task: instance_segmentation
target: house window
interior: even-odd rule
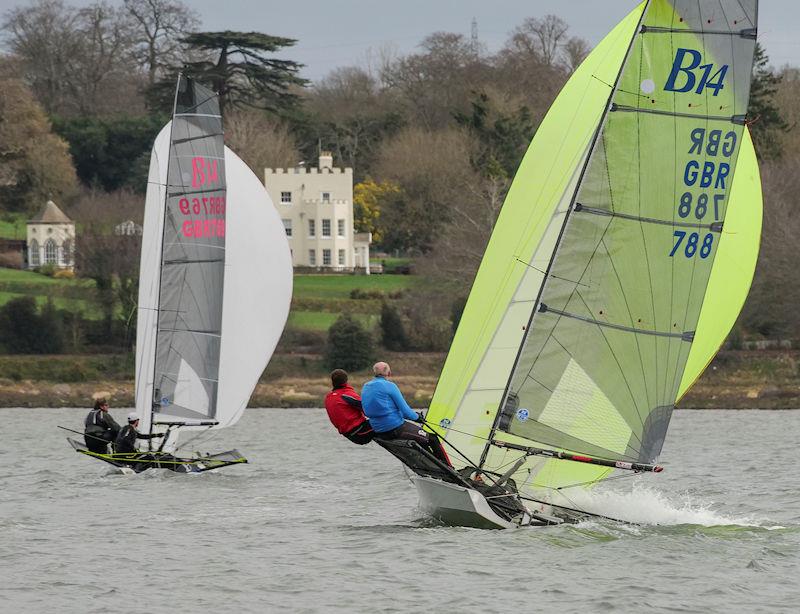
[[[346,220],[344,219],[338,219],[337,222],[337,236],[340,237],[345,237],[345,224]]]
[[[331,220],[329,219],[323,219],[322,222],[322,237],[331,237]]]
[[[339,249],[338,252],[338,262],[339,266],[345,266],[346,254],[346,250],[344,249]]]
[[[292,200],[292,193],[289,191],[282,191],[280,194],[280,202],[283,204],[291,204]]]
[[[69,239],[64,241],[62,248],[62,266],[71,266],[71,243]]]
[[[321,195],[321,199],[323,203],[330,203],[330,192],[322,192]]]
[[[312,266],[316,266],[316,250],[310,248],[309,253],[309,265]]]
[[[331,265],[331,250],[329,249],[323,249],[323,265],[327,266]]]
[[[312,238],[316,236],[316,227],[315,220],[313,219],[309,219],[308,222],[308,236]]]
[[[292,237],[292,220],[290,219],[282,219],[285,231],[287,237]]]
[[[35,239],[30,242],[29,249],[29,259],[31,266],[35,267],[40,265],[40,258],[39,247],[38,243]]]
[[[45,264],[57,264],[57,249],[55,241],[51,239],[48,239],[45,244]]]

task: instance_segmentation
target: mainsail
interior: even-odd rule
[[[291,257],[281,222],[261,182],[235,154],[224,146],[217,95],[192,80],[180,76],[173,118],[157,136],[152,152],[144,221],[140,278],[136,362],[136,400],[141,432],[150,430],[152,422],[215,421],[220,428],[237,422],[279,339],[288,314],[292,285]]]
[[[538,131],[516,175],[481,264],[430,408],[429,419],[451,443],[492,470],[510,465],[520,454],[488,443],[493,440],[588,455],[613,461],[651,463],[659,456],[675,401],[695,380],[721,344],[740,309],[752,278],[760,228],[760,191],[757,168],[745,122],[757,22],[755,1],[651,0],[640,5],[596,47],[564,87]],[[601,479],[610,469],[534,458],[514,475],[526,491]]]

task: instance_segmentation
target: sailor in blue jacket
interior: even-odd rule
[[[374,378],[364,384],[361,394],[362,407],[375,433],[375,438],[388,440],[395,439],[406,439],[415,441],[441,461],[450,467],[450,462],[437,436],[424,430],[419,426],[406,421],[424,422],[423,416],[410,408],[396,384],[390,381],[391,369],[386,362],[378,362],[373,366]]]

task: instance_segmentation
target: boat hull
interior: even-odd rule
[[[419,494],[420,506],[427,514],[449,525],[479,528],[507,529],[517,527],[518,525],[502,518],[491,509],[485,497],[475,490],[436,479],[412,474],[409,479],[415,486]]]

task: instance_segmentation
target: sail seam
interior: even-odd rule
[[[675,333],[642,329],[606,322],[552,308],[543,303],[540,303],[539,310],[540,313],[551,313],[604,327],[622,331],[661,337],[678,338],[684,341],[691,342],[694,338],[694,331],[689,331],[681,333]]]
[[[708,224],[681,222],[644,217],[585,206],[577,202],[574,210],[577,212],[585,212],[603,216],[618,218],[647,223],[677,227],[681,227],[697,229],[707,229],[713,232],[722,232],[723,226],[723,221],[715,222]]]

